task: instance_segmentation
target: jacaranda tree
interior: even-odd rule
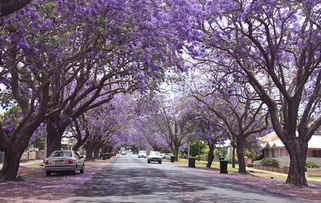
[[[266,0],[250,1],[246,0],[210,1],[192,1],[176,4],[175,13],[180,16],[183,21],[178,21],[177,25],[183,39],[187,42],[186,47],[195,59],[202,59],[209,63],[217,64],[229,71],[236,71],[241,70],[242,77],[248,81],[259,95],[261,100],[267,105],[273,128],[284,144],[290,156],[290,169],[286,183],[298,185],[307,185],[305,174],[305,166],[308,141],[321,124],[320,105],[321,92],[320,50],[321,42],[319,21],[320,23],[320,2],[316,0],[306,1],[288,1]]]
[[[105,99],[111,99],[115,89],[120,88],[128,90],[132,87],[144,89],[153,78],[158,79],[161,75],[165,67],[169,67],[174,63],[180,63],[176,54],[170,47],[171,32],[164,32],[163,28],[168,27],[165,22],[154,23],[162,11],[156,4],[148,4],[144,1],[67,1],[55,1],[35,0],[25,7],[8,16],[2,17],[2,24],[0,34],[0,48],[1,84],[7,87],[9,97],[5,98],[7,104],[14,105],[21,109],[21,114],[14,129],[8,133],[0,129],[0,139],[4,146],[6,158],[0,174],[0,179],[7,180],[15,180],[18,169],[20,158],[23,152],[28,145],[30,138],[39,125],[46,120],[54,121],[52,127],[48,121],[47,129],[55,129],[58,123],[70,122],[78,116],[82,115],[85,111],[98,106],[104,102],[100,97],[106,96]]]
[[[244,84],[240,81],[236,82],[226,75],[225,76],[225,82],[221,81],[218,86],[214,83],[208,84],[211,88],[207,86],[201,88],[197,91],[192,91],[193,97],[207,107],[208,111],[212,112],[219,120],[217,124],[229,135],[231,142],[235,141],[239,165],[239,173],[247,173],[244,156],[246,141],[251,135],[255,135],[265,130],[268,126],[266,114],[266,110],[264,108],[264,103],[258,100],[258,96],[254,90],[246,84]]]
[[[2,0],[0,4],[0,17],[8,15],[24,7],[32,1],[33,0]]]

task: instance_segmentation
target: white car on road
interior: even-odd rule
[[[146,158],[147,154],[146,151],[142,151],[144,150],[140,151],[139,150],[138,158]]]
[[[72,174],[76,174],[77,171],[80,171],[80,173],[84,173],[84,168],[85,166],[84,161],[84,157],[79,155],[78,153],[74,151],[68,150],[63,151],[59,150],[60,151],[55,151],[50,154],[48,158],[44,160],[44,168],[46,171],[46,176],[50,176],[52,172],[70,171]]]
[[[158,162],[160,165],[162,161],[162,157],[160,152],[156,151],[151,151],[147,157],[147,162],[149,163],[154,162]]]

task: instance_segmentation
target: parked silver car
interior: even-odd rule
[[[77,171],[80,171],[80,173],[84,173],[84,168],[85,166],[84,161],[84,157],[79,155],[77,152],[69,150],[59,150],[51,153],[48,158],[44,160],[44,168],[46,171],[46,176],[50,176],[52,172],[69,171],[73,173],[71,174],[76,174]]]

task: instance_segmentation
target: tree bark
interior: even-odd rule
[[[95,143],[93,152],[94,154],[94,159],[99,159],[100,158],[99,154],[102,144],[100,143]]]
[[[288,176],[286,182],[287,183],[296,185],[301,186],[308,186],[307,181],[305,175],[305,169],[306,157],[308,146],[307,142],[301,141],[301,142],[296,138],[295,138],[288,143],[289,146],[286,147],[289,153],[290,157],[290,166]]]
[[[63,134],[68,124],[64,123],[65,124],[59,124],[60,120],[61,119],[55,118],[57,119],[50,119],[47,123],[47,156],[49,156],[53,151],[57,150],[61,150],[62,147],[61,142]]]
[[[207,167],[210,168],[211,168],[212,163],[214,159],[214,144],[213,146],[209,146],[208,159]]]
[[[12,144],[7,143],[4,149],[5,154],[3,166],[0,172],[0,181],[13,181],[17,180],[17,175],[20,163],[20,159],[22,155],[22,153],[17,150],[21,148],[16,146],[15,146]]]
[[[93,158],[94,143],[91,141],[87,141],[86,152],[86,160],[92,160]]]
[[[237,147],[236,145],[237,151],[239,167],[239,171],[237,171],[241,174],[247,174],[245,162],[244,155],[245,143],[245,139],[243,139],[243,136],[239,136],[237,139]]]
[[[176,147],[176,145],[173,153],[175,158],[173,159],[176,161],[178,161],[179,147]]]
[[[50,127],[47,125],[47,157],[54,151],[57,150],[61,150],[62,144],[61,146],[61,141],[63,133],[59,133],[59,130],[53,127]]]
[[[79,148],[85,144],[88,139],[88,137],[83,138],[85,139],[78,139],[76,144],[74,145],[72,149],[75,151],[78,151]]]
[[[29,128],[22,128],[14,141],[9,139],[4,143],[3,144],[3,149],[5,154],[3,166],[0,172],[0,181],[13,181],[18,180],[17,178],[17,174],[19,169],[20,161],[22,155],[24,151],[27,147],[29,143],[29,141],[34,131],[36,125],[32,126],[31,124]],[[20,138],[23,137],[24,139]]]
[[[235,168],[235,146],[232,146],[232,168]]]
[[[112,153],[113,149],[113,147],[111,145],[107,144],[105,145],[101,148],[101,153]]]
[[[110,146],[107,145],[105,145],[101,147],[101,153],[103,154],[108,153],[108,147]]]

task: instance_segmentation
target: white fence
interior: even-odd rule
[[[281,168],[285,167],[289,167],[290,165],[290,157],[288,156],[285,156],[281,157],[276,157],[272,159],[277,159],[279,162],[279,167]],[[321,158],[315,157],[307,157],[307,160],[305,161],[309,161],[319,165],[321,165]],[[253,162],[253,165],[257,166],[261,166],[261,160],[258,160]]]
[[[0,163],[3,163],[4,161],[4,152],[0,152]]]

